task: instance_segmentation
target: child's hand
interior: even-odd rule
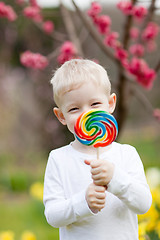
[[[96,213],[105,207],[105,199],[106,195],[105,194],[105,189],[106,191],[105,187],[101,186],[98,186],[93,183],[91,183],[88,188],[86,192],[86,200],[88,204],[88,205],[92,212]]]
[[[114,170],[114,164],[105,160],[85,160],[85,162],[86,164],[91,166],[91,170],[92,178],[95,184],[99,186],[107,186],[107,185],[111,180],[113,176]]]

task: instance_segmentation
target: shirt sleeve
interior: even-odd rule
[[[124,157],[126,161],[125,165],[125,169],[115,164],[115,169],[113,177],[108,186],[107,190],[116,196],[125,203],[128,207],[130,209],[136,213],[137,214],[142,214],[146,213],[149,209],[152,203],[152,198],[150,190],[146,180],[143,165],[139,156],[135,148],[131,148],[129,154],[127,153],[123,154],[123,159]]]
[[[50,154],[47,165],[45,173],[44,184],[44,188],[43,199],[45,207],[45,215],[48,223],[52,226],[56,228],[62,227],[73,223],[85,217],[87,217],[93,214],[89,208],[85,198],[85,191],[80,192],[76,194],[69,198],[65,197],[64,191],[60,178],[59,172],[56,163],[53,158],[52,154]]]

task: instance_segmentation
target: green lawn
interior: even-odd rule
[[[152,167],[159,167],[160,169],[160,134],[156,134],[150,129],[145,129],[142,131],[140,131],[136,130],[134,134],[134,129],[132,130],[127,132],[123,134],[119,140],[119,142],[124,143],[130,144],[136,148],[141,158],[145,168]]]
[[[15,234],[15,239],[20,239],[20,237],[24,231],[29,231],[33,232],[36,236],[38,240],[58,240],[58,229],[55,229],[48,225],[44,216],[44,208],[42,202],[32,199],[30,196],[19,194],[18,193],[16,197],[15,194],[6,197],[8,198],[0,204],[0,211],[1,215],[0,222],[0,231],[7,231],[9,230],[14,232]]]

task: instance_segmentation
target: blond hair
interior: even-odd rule
[[[68,92],[79,87],[84,83],[90,81],[102,86],[105,90],[107,95],[110,96],[111,86],[106,70],[101,66],[93,61],[85,59],[72,59],[72,60],[65,62],[61,67],[56,70],[53,76],[50,81],[53,87],[54,99],[56,104],[58,105],[60,97],[67,92]]]

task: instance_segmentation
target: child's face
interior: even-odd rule
[[[78,88],[72,90],[66,93],[61,97],[60,102],[60,108],[54,108],[54,112],[57,117],[59,120],[63,125],[67,125],[68,129],[74,134],[74,126],[76,122],[78,117],[84,112],[94,108],[97,109],[104,110],[110,113],[112,113],[114,110],[116,102],[116,95],[114,94],[108,97],[103,87],[95,83],[88,82],[83,84]]]

